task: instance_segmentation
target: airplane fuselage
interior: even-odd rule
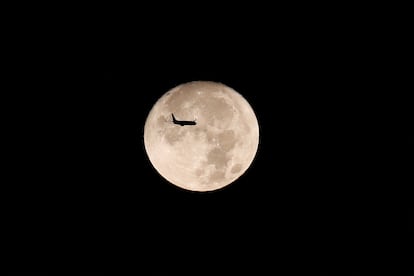
[[[196,122],[194,121],[190,121],[176,120],[175,116],[172,114],[173,123],[176,124],[183,126],[186,125],[196,125]]]

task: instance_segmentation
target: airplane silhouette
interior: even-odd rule
[[[196,125],[196,121],[186,121],[176,120],[175,116],[172,114],[173,123],[176,124],[183,126],[186,125]]]

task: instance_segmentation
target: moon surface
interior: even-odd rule
[[[224,84],[206,81],[194,81],[177,86],[166,93],[155,103],[146,120],[144,130],[144,146],[149,159],[153,166],[159,174],[174,185],[187,190],[204,192],[222,188],[233,182],[246,172],[253,161],[257,151],[259,142],[259,128],[257,119],[251,106],[239,93]],[[180,125],[172,123],[172,112],[177,120],[188,121],[196,121],[196,125]]]

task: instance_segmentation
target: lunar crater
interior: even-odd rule
[[[231,173],[234,173],[232,174],[240,172],[241,168],[242,170],[242,165],[240,164],[235,164],[231,169]]]
[[[217,169],[222,169],[227,166],[226,165],[229,160],[229,158],[226,153],[225,151],[218,147],[217,147],[208,152],[207,157],[207,164],[213,164],[216,168]]]

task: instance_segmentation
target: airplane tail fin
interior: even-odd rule
[[[173,122],[176,122],[176,119],[174,115],[173,114],[172,112],[172,116]]]

